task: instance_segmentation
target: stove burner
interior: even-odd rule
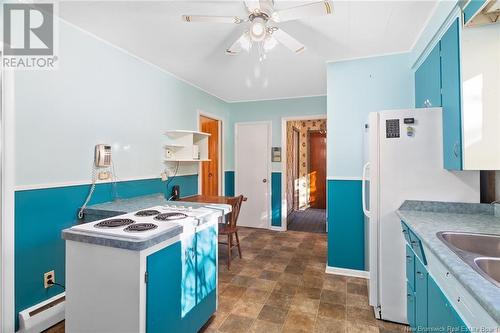
[[[116,228],[134,223],[135,221],[128,219],[116,218],[118,219],[112,219],[103,221],[98,223],[94,225],[94,227],[99,228]]]
[[[130,225],[124,229],[124,231],[131,232],[141,232],[150,230],[155,229],[158,227],[156,224],[150,223],[138,223]]]
[[[158,215],[153,219],[161,221],[177,220],[186,218],[188,215],[181,213],[175,212],[177,213],[163,213]]]
[[[145,217],[150,216],[154,216],[160,214],[160,211],[156,210],[143,210],[141,211],[137,211],[139,212],[135,213],[135,216]]]

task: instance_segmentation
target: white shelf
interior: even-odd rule
[[[165,159],[164,162],[202,162],[211,161],[210,159]]]
[[[196,139],[194,140],[199,139],[195,137],[205,137],[211,136],[211,134],[197,131],[183,130],[169,130],[165,132],[166,137],[167,136],[176,138],[178,137],[188,135],[193,135],[195,138]]]
[[[183,130],[169,130],[164,133],[168,140],[164,145],[164,160],[170,162],[190,162],[209,161],[208,156],[208,140],[211,134],[197,131]]]
[[[163,147],[168,148],[185,148],[189,146],[177,144],[167,144]]]

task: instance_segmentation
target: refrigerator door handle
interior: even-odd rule
[[[366,207],[366,173],[370,166],[370,163],[368,162],[363,166],[362,181],[362,205],[363,211],[365,216],[370,217],[370,212]]]

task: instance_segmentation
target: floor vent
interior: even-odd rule
[[[41,332],[65,319],[65,293],[61,293],[43,302],[24,310],[19,313],[19,329],[18,333],[30,333]]]

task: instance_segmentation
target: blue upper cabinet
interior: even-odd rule
[[[415,105],[417,108],[432,107],[441,107],[441,80],[440,47],[440,43],[438,43],[417,70],[415,74]]]
[[[461,95],[460,72],[459,22],[458,17],[445,33],[441,40],[441,62],[443,122],[443,146],[444,168],[450,170],[462,170],[462,150],[461,127]]]
[[[458,17],[447,30],[440,41],[435,46],[425,60],[415,72],[415,105],[417,108],[432,107],[443,107],[443,154],[444,168],[450,170],[462,170],[462,143],[461,120],[460,46],[459,37],[460,23]]]

